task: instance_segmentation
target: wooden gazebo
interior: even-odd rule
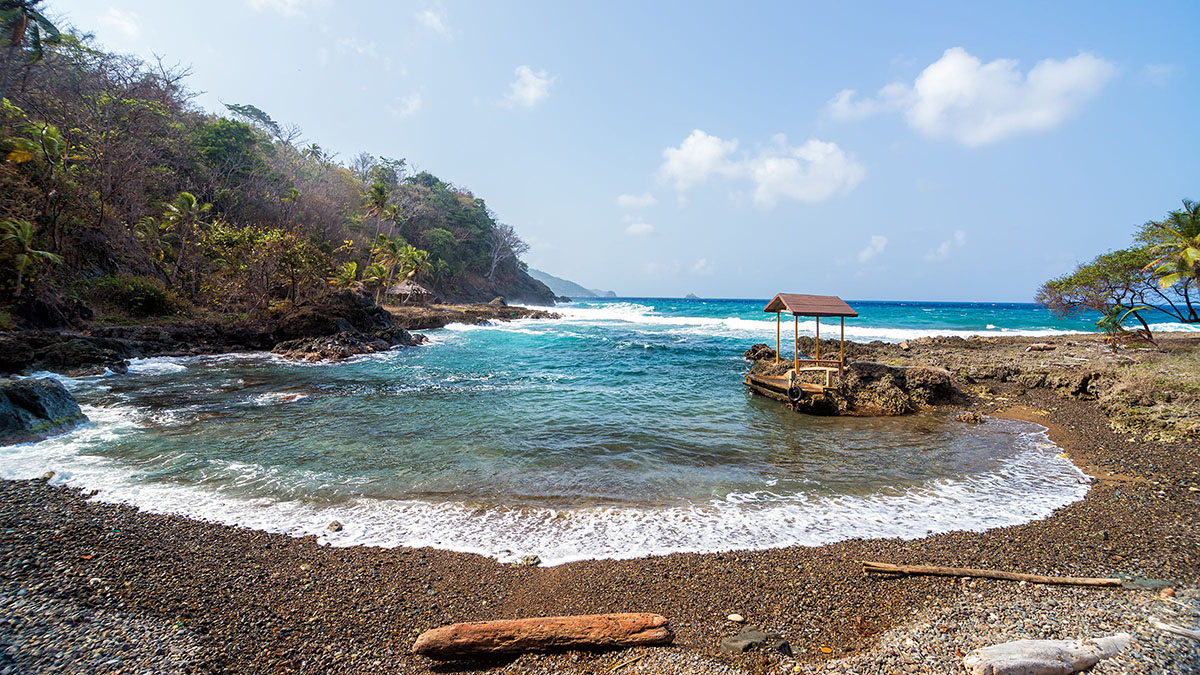
[[[777,332],[776,361],[779,362],[781,313],[786,311],[794,316],[794,359],[796,372],[801,370],[798,348],[798,320],[800,316],[812,317],[816,319],[815,335],[816,339],[815,358],[803,360],[813,365],[813,369],[835,368],[840,376],[844,368],[844,339],[845,317],[858,317],[857,312],[837,296],[828,296],[780,293],[776,295],[764,308],[764,312],[774,312],[777,316]],[[820,349],[820,321],[821,317],[840,317],[840,348],[838,360],[822,360]]]
[[[839,297],[801,294],[778,294],[765,306],[764,311],[776,313],[777,321],[776,363],[780,361],[781,337],[781,315],[785,312],[792,313],[794,321],[793,368],[784,376],[775,376],[747,374],[745,382],[754,392],[781,399],[786,395],[786,400],[793,404],[807,394],[820,394],[832,386],[832,375],[836,372],[839,376],[843,375],[845,364],[845,317],[858,317],[858,313]],[[820,342],[820,319],[837,316],[840,320],[840,346],[838,359],[821,359]],[[814,358],[800,359],[798,345],[798,320],[800,316],[816,318],[816,345]],[[800,381],[797,376],[800,372],[824,372],[825,386]]]

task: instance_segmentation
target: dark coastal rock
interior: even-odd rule
[[[107,369],[117,372],[124,372],[128,364],[126,360],[137,355],[137,350],[123,341],[69,333],[55,333],[40,331],[23,331],[25,332],[0,334],[0,372],[14,374],[26,373],[39,370],[48,370],[73,376],[99,374]]]
[[[368,333],[389,328],[395,325],[394,317],[376,303],[367,292],[355,290],[339,290],[327,293],[297,307],[279,320],[278,333],[279,342],[351,331]]]
[[[744,359],[751,361],[760,361],[769,360],[773,361],[776,357],[776,351],[767,344],[759,343],[752,346],[744,352]]]
[[[452,323],[481,324],[493,321],[507,321],[515,319],[554,319],[561,318],[559,314],[545,310],[514,306],[471,305],[469,306],[406,306],[389,308],[398,325],[408,330],[426,330],[440,328]]]
[[[413,346],[420,344],[407,330],[394,326],[367,334],[352,330],[339,332],[329,336],[313,338],[303,338],[282,342],[275,346],[271,351],[288,359],[304,361],[337,360],[357,355],[385,351],[397,346]]]
[[[792,405],[796,410],[810,414],[829,415],[872,415],[893,416],[914,412],[924,407],[953,401],[962,396],[953,383],[951,373],[943,368],[932,366],[897,366],[871,361],[853,361],[847,363],[841,377],[835,377],[835,386],[821,394],[805,396]],[[774,350],[762,343],[751,347],[744,355],[753,362],[750,372],[762,375],[783,375],[793,368],[793,361],[787,358],[776,363]],[[814,382],[824,379],[823,373],[809,373],[802,376]]]
[[[779,634],[766,632],[754,627],[746,626],[738,635],[724,638],[720,641],[719,652],[727,654],[740,654],[758,648],[764,648],[789,656],[793,653],[790,644]]]
[[[490,301],[487,305],[494,307],[503,307],[507,306],[507,302],[505,300],[503,296],[497,296]]]
[[[87,419],[74,398],[59,381],[52,378],[8,380],[0,381],[0,445],[36,441],[70,429]]]

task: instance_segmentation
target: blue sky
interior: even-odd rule
[[[1189,37],[1200,16],[1197,2],[1129,3],[779,3],[353,2],[326,0],[211,0],[204,3],[120,0],[48,0],[49,12],[95,35],[109,49],[189,65],[199,105],[218,112],[222,102],[253,103],[346,160],[360,151],[397,158],[472,190],[531,244],[530,265],[589,286],[648,296],[768,297],[777,291],[831,293],[854,299],[1028,301],[1040,283],[1105,250],[1126,245],[1135,226],[1200,195],[1199,43]]]

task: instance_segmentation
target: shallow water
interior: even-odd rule
[[[774,321],[762,319],[761,303],[644,301],[582,303],[566,307],[562,321],[520,321],[494,326],[452,326],[428,333],[432,344],[330,364],[293,364],[265,354],[140,361],[126,374],[66,380],[94,422],[69,435],[0,450],[0,467],[8,477],[31,477],[53,468],[59,481],[102,490],[101,497],[149,508],[296,534],[317,534],[334,545],[428,545],[506,558],[532,553],[552,564],[576,559],[814,544],[861,536],[918,537],[930,532],[995,527],[1042,517],[1085,494],[1087,481],[1034,424],[1002,420],[968,426],[931,413],[898,418],[819,418],[788,413],[776,403],[745,395],[741,350],[774,337]],[[848,335],[894,339],[971,328],[934,306],[944,330],[925,327],[929,307],[885,308],[892,316],[881,320],[864,307]],[[1003,307],[969,313],[971,321],[1003,325],[1009,333],[1081,330]],[[345,526],[339,534],[324,531],[334,518]]]

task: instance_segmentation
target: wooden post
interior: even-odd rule
[[[818,362],[820,359],[820,317],[814,317],[816,324],[816,347],[815,358]]]
[[[840,355],[839,376],[841,376],[844,368],[845,359],[844,354],[844,329],[845,317],[841,317],[841,325],[840,348]]]
[[[777,312],[777,329],[776,354],[775,362],[778,363],[780,360],[779,354],[780,348],[780,328],[781,312]]]
[[[794,314],[794,368],[798,370],[799,365],[798,362],[798,316]]]

